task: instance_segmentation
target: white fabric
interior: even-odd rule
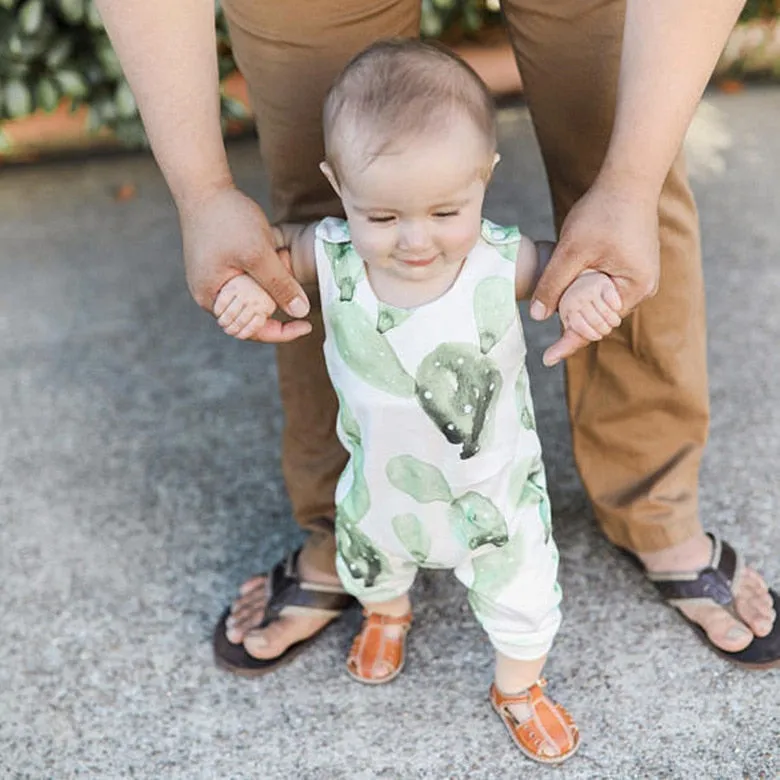
[[[324,350],[329,374],[342,402],[338,433],[351,457],[337,488],[338,569],[346,590],[366,603],[390,600],[409,590],[418,567],[451,568],[469,591],[469,601],[496,648],[512,658],[533,659],[547,653],[560,622],[557,550],[549,532],[549,506],[524,361],[526,348],[514,298],[515,262],[520,233],[484,222],[480,241],[470,253],[452,287],[438,299],[408,311],[385,306],[377,298],[350,243],[347,223],[329,217],[316,227],[316,261],[326,332]],[[494,394],[480,437],[470,423],[490,393]]]

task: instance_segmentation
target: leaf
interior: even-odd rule
[[[57,4],[60,12],[66,21],[74,25],[80,23],[84,17],[85,9],[85,4],[84,0],[57,0]]]
[[[243,120],[249,118],[249,112],[242,102],[234,98],[223,95],[221,98],[221,103],[223,115],[231,119]]]
[[[48,51],[45,56],[45,62],[48,67],[53,70],[57,70],[64,64],[71,54],[73,47],[73,39],[69,37],[61,37],[50,46]]]
[[[37,33],[42,24],[44,8],[43,0],[27,0],[17,12],[17,16],[21,29],[26,35],[31,36]]]
[[[121,79],[123,73],[119,59],[114,49],[106,35],[100,35],[95,42],[95,51],[98,60],[106,76],[113,80]]]
[[[4,101],[7,115],[11,118],[17,118],[25,116],[31,113],[33,103],[31,94],[28,88],[19,80],[14,79],[7,82],[4,89]]]
[[[119,117],[127,119],[133,117],[137,114],[137,105],[133,94],[128,83],[122,79],[116,90],[114,97],[117,110]]]
[[[54,75],[64,95],[77,99],[85,98],[89,92],[88,85],[85,78],[79,73],[73,70],[60,70]]]
[[[50,112],[56,108],[59,102],[60,94],[58,87],[53,80],[47,77],[42,77],[36,85],[35,92],[35,102],[37,107],[42,109],[47,112]]]
[[[103,30],[104,26],[98,9],[94,1],[95,0],[88,0],[86,11],[86,22],[90,29],[95,30]]]

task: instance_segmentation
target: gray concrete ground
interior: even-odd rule
[[[298,541],[282,485],[278,459],[280,420],[272,347],[232,342],[192,303],[184,286],[175,214],[152,159],[141,155],[0,171],[0,615],[0,776],[11,778],[503,778],[548,776],[518,755],[486,702],[492,656],[456,582],[443,571],[421,575],[415,591],[418,620],[410,641],[408,669],[392,686],[371,689],[351,683],[342,663],[359,618],[353,613],[330,628],[310,652],[271,676],[250,682],[216,670],[209,649],[211,626],[245,574],[265,568]],[[561,778],[774,778],[780,776],[780,675],[742,672],[716,659],[597,532],[572,465],[560,373],[540,368],[540,349],[554,337],[555,325],[528,326],[532,378],[553,493],[567,616],[547,669],[552,691],[577,715],[585,739],[580,755],[556,773]],[[780,290],[780,91],[757,88],[736,96],[708,95],[689,138],[692,169],[703,223],[709,308],[713,427],[702,475],[702,513],[707,526],[736,542],[773,582],[780,584],[777,464],[780,452],[777,394]],[[486,211],[495,221],[521,223],[532,236],[551,236],[546,190],[527,112],[519,105],[501,111],[502,160]],[[267,189],[251,141],[233,144],[230,156],[240,184],[265,202]],[[130,181],[138,187],[138,199],[116,204],[111,188]]]

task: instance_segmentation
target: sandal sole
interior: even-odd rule
[[[679,615],[692,629],[701,642],[716,654],[720,658],[740,668],[751,671],[771,671],[769,670],[780,668],[780,658],[763,663],[756,663],[740,660],[734,657],[735,654],[721,649],[711,641],[704,630],[699,625],[677,610]],[[777,627],[772,631],[778,631]]]
[[[310,636],[293,644],[278,657],[270,659],[259,659],[250,655],[242,645],[235,645],[228,640],[226,634],[226,620],[230,613],[229,607],[223,614],[216,626],[213,637],[213,654],[215,665],[222,670],[246,678],[255,678],[264,676],[292,662],[299,654],[320,637],[325,630],[338,620],[340,616],[335,617],[320,629]],[[236,660],[231,660],[227,655],[234,656]]]
[[[688,618],[674,606],[661,599],[661,603],[675,611],[679,617],[691,627],[699,640],[720,658],[738,667],[751,671],[768,671],[773,669],[780,668],[780,656],[765,662],[754,662],[741,660],[738,656],[751,647],[752,643],[745,650],[732,653],[723,649],[712,643],[704,630],[696,623]],[[766,637],[756,638],[760,641],[778,641],[777,637],[780,635],[780,596],[770,587],[769,592],[773,599],[775,609],[777,616],[772,632]],[[617,547],[616,549],[636,568],[643,574],[647,573],[645,568],[637,556],[631,551]]]
[[[346,670],[348,675],[353,679],[361,684],[373,686],[381,685],[389,683],[396,679],[404,669],[406,660],[404,656],[398,668],[393,671],[390,675],[379,679],[364,678],[354,673],[347,666]]]

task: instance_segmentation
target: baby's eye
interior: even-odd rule
[[[441,218],[452,217],[458,215],[459,211],[457,210],[448,210],[446,211],[439,211],[434,213],[434,217]]]
[[[395,218],[390,215],[385,216],[368,216],[368,221],[371,223],[384,224],[392,222]]]

